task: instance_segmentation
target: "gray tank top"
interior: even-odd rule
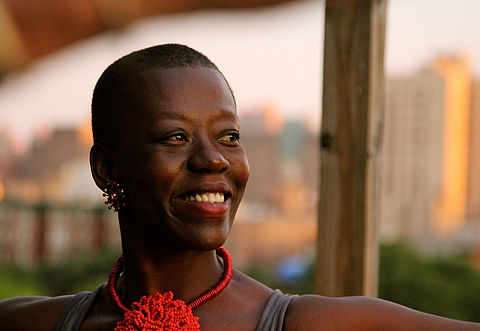
[[[289,304],[293,298],[297,297],[297,295],[284,294],[278,289],[273,292],[268,301],[263,312],[260,320],[257,326],[255,331],[281,331],[283,330],[285,315]]]
[[[80,326],[105,283],[96,288],[93,292],[81,292],[72,297],[66,306],[55,326],[55,331],[78,331]],[[271,295],[266,305],[255,331],[282,331],[283,329],[285,315],[290,302],[296,295],[283,294],[280,290],[276,289]]]

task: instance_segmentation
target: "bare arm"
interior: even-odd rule
[[[298,298],[289,306],[286,319],[286,330],[430,330],[480,330],[480,324],[454,320],[416,311],[397,304],[375,298],[363,297],[330,298],[312,295],[306,295]]]
[[[30,296],[28,297],[18,297],[0,301],[0,330],[53,330],[53,329],[58,318],[70,296],[65,296],[52,298],[39,296]]]

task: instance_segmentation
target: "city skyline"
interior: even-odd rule
[[[17,147],[24,149],[27,141],[31,140],[36,132],[58,125],[70,126],[88,122],[90,97],[96,79],[104,68],[116,58],[134,49],[161,42],[184,42],[203,51],[217,63],[229,79],[238,99],[240,112],[270,104],[277,108],[287,117],[307,118],[313,128],[318,128],[320,113],[321,76],[323,25],[323,1],[305,1],[258,10],[226,11],[205,11],[186,14],[155,17],[139,21],[118,32],[106,33],[81,42],[45,58],[19,74],[6,77],[0,85],[0,129],[7,128],[18,142]],[[420,1],[391,1],[388,6],[386,52],[386,73],[408,73],[428,62],[439,53],[470,53],[474,76],[480,74],[480,43],[476,42],[475,31],[480,31],[480,22],[474,18],[474,13],[480,12],[480,2],[461,0],[456,2],[424,0]],[[448,33],[444,32],[445,22],[449,22]]]
[[[394,76],[387,77],[382,166],[381,185],[379,205],[381,218],[380,237],[389,238],[406,237],[421,244],[429,243],[429,239],[440,240],[457,240],[472,243],[472,236],[480,230],[480,178],[476,174],[480,160],[477,150],[480,143],[480,137],[476,132],[478,125],[478,80],[472,79],[469,61],[464,57],[439,56],[427,66],[410,75]]]

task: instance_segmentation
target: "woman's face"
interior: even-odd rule
[[[129,222],[141,222],[144,229],[158,232],[159,240],[185,245],[195,249],[213,249],[223,244],[229,232],[249,176],[249,167],[245,151],[239,140],[239,124],[233,97],[222,75],[214,69],[197,66],[150,70],[140,73],[134,88],[136,109],[132,110],[133,120],[126,124],[126,144],[119,147],[114,159],[116,176],[126,190],[129,218]]]

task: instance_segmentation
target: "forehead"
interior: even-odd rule
[[[198,66],[194,67],[182,67],[162,69],[151,69],[138,73],[138,85],[134,87],[136,102],[147,117],[154,116],[155,118],[170,117],[178,115],[178,117],[205,114],[228,114],[236,116],[235,103],[231,92],[224,78],[217,70],[205,67]]]

